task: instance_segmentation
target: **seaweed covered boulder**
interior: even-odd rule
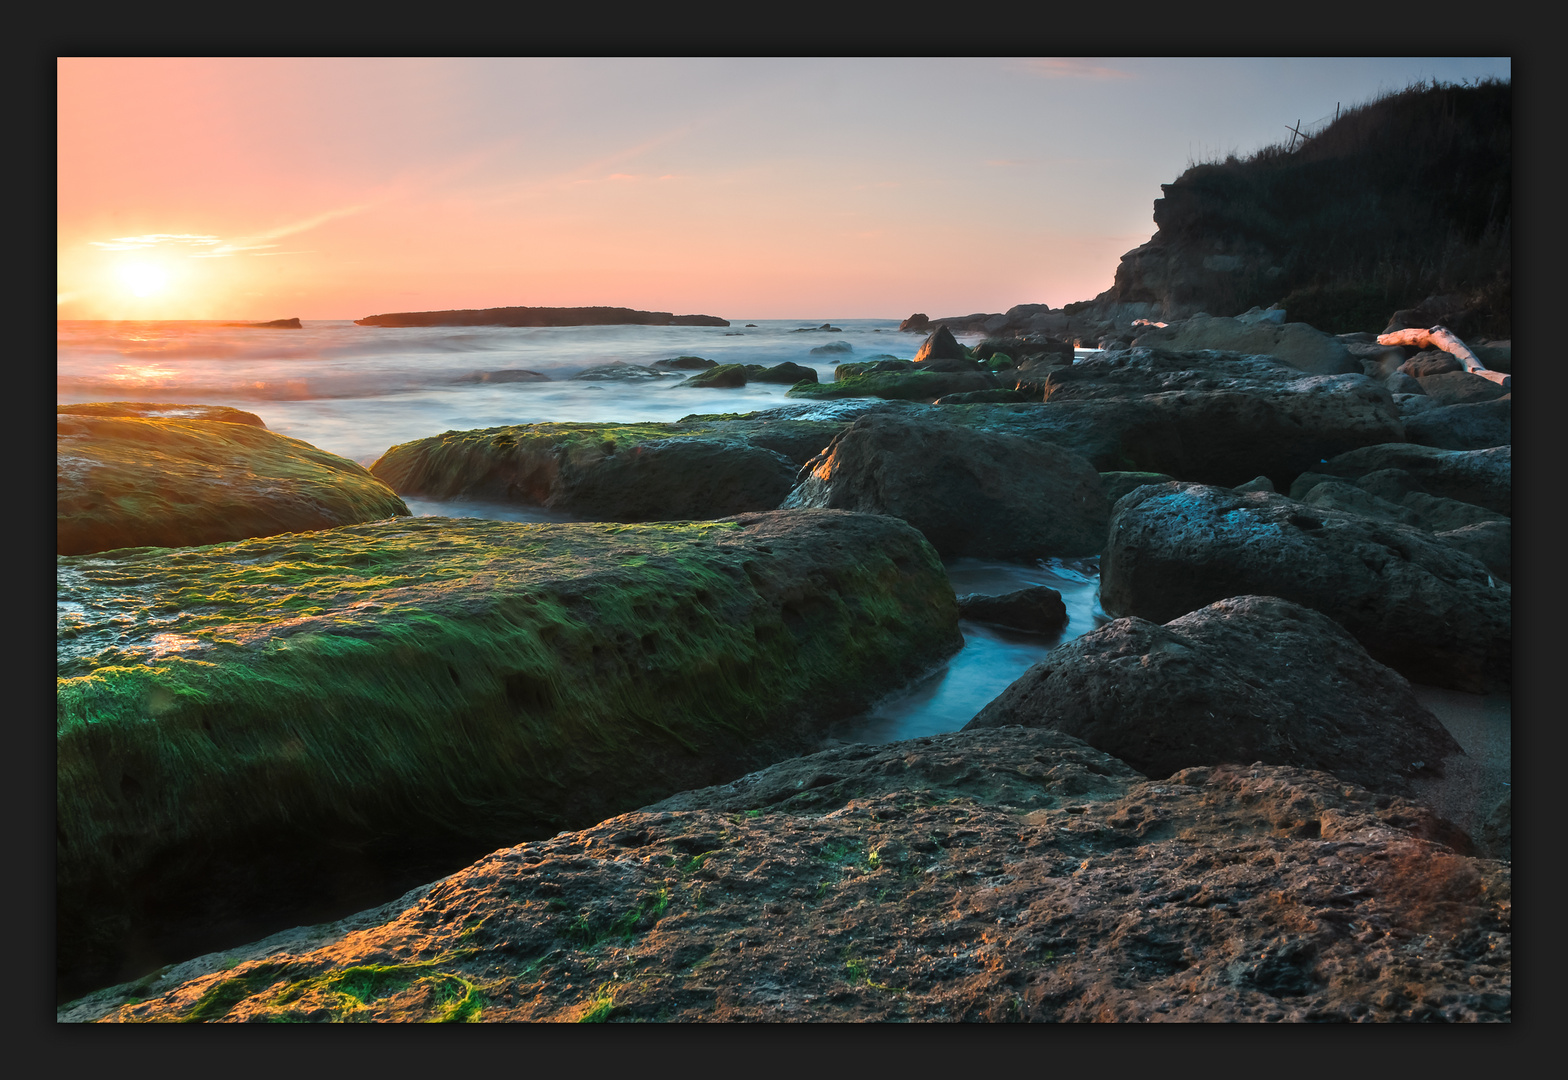
[[[1051,444],[942,424],[935,420],[875,411],[859,418],[822,453],[805,466],[801,483],[787,496],[784,506],[833,508],[896,516],[919,528],[942,555],[971,555],[1006,559],[1096,555],[1103,545],[1109,508],[1098,472],[1084,458]]]
[[[1340,626],[1316,611],[1274,597],[1246,596],[1222,600],[1159,626],[1139,618],[1118,619],[1054,650],[979,712],[965,729],[1018,725],[1045,727],[1070,734],[1158,779],[1184,768],[1258,762],[1320,770],[1373,790],[1408,794],[1411,776],[1439,769],[1442,759],[1463,751],[1400,675],[1376,661]]]
[[[133,402],[116,401],[57,405],[57,414],[110,417],[163,418],[217,421],[242,424],[265,429],[265,424],[257,414],[231,407],[195,404]]]
[[[353,911],[451,871],[493,847],[584,825],[694,785],[718,783],[817,744],[826,725],[861,709],[960,648],[956,602],[938,556],[913,528],[887,517],[799,510],[681,525],[527,524],[475,519],[408,518],[196,549],[143,549],[59,561],[57,737],[57,919],[60,986],[76,992],[289,925]]]
[[[129,412],[126,403],[112,403],[113,413],[87,412],[79,405],[57,415],[57,553],[68,556],[138,546],[180,547],[319,529],[408,515],[408,508],[396,494],[357,463],[251,423],[236,409],[237,420],[222,412],[222,419],[190,419],[168,414],[164,405],[139,406],[145,413]]]
[[[712,519],[739,513],[777,508],[794,484],[798,467],[828,444],[847,423],[777,418],[700,417],[675,423],[611,424],[533,424],[447,433],[394,446],[371,466],[371,472],[400,494],[442,498],[483,498],[540,506],[595,520],[635,521]]]
[[[901,360],[880,360],[859,364],[843,364],[836,367],[834,381],[829,383],[804,382],[795,384],[786,394],[791,398],[829,399],[866,396],[894,400],[929,402],[950,394],[999,389],[1003,386],[991,372],[978,369],[971,361],[965,367],[954,370]]]
[[[1416,527],[1302,503],[1275,493],[1175,483],[1138,487],[1115,505],[1101,567],[1101,601],[1107,613],[1165,622],[1227,597],[1269,594],[1318,610],[1345,628],[1373,658],[1417,682],[1473,692],[1508,686],[1511,679],[1511,587],[1495,580],[1481,561]]]
[[[349,920],[287,932],[76,1001],[56,1014],[61,1021],[517,1022],[522,1021],[1507,1021],[1511,1015],[1511,871],[1508,863],[1469,856],[1444,844],[1432,813],[1400,796],[1377,795],[1319,772],[1268,766],[1193,769],[1153,782],[1068,735],[1042,729],[1004,728],[946,734],[882,746],[852,745],[781,763],[726,785],[689,792],[584,829],[497,850],[467,868]]]

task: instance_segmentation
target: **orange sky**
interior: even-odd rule
[[[1290,122],[1313,120],[1420,77],[1508,76],[1508,60],[542,60],[262,58],[69,58],[59,61],[58,311],[61,318],[352,318],[389,311],[509,305],[613,305],[740,318],[939,316],[1086,299],[1109,286],[1119,256],[1152,235],[1151,201],[1191,161],[1275,142]]]

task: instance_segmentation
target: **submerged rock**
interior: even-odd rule
[[[918,527],[943,555],[972,555],[1004,559],[1096,555],[1104,543],[1108,506],[1098,473],[1086,460],[1057,446],[875,411],[860,418],[802,470],[802,481],[782,504],[791,507],[822,507],[892,515]]]
[[[1066,732],[1158,779],[1188,767],[1259,763],[1317,769],[1373,790],[1409,794],[1409,777],[1438,768],[1444,758],[1463,751],[1433,714],[1418,701],[1405,678],[1376,661],[1335,622],[1316,611],[1274,597],[1244,596],[1223,600],[1160,625],[1137,618],[1118,619],[1052,651],[977,714],[964,730],[1020,724]]]
[[[1030,633],[1045,634],[1060,632],[1068,624],[1068,615],[1060,592],[1047,586],[1035,586],[1000,595],[968,594],[958,598],[960,617]]]
[[[828,383],[795,385],[785,395],[792,398],[827,399],[865,396],[894,400],[930,402],[944,395],[1002,388],[1000,382],[989,371],[973,370],[937,371],[916,369],[909,361],[885,360],[864,366],[870,370],[862,371],[862,364],[844,364],[835,369],[835,381]]]
[[[393,491],[357,463],[241,420],[183,419],[155,412],[140,416],[62,411],[57,417],[57,554],[76,555],[127,547],[187,547],[253,537],[316,530],[409,514],[407,507]],[[128,407],[158,410],[190,407],[154,405]],[[126,409],[124,402],[108,408]]]
[[[1495,581],[1481,562],[1417,528],[1302,503],[1276,494],[1179,483],[1138,488],[1115,504],[1102,563],[1101,600],[1106,612],[1162,623],[1221,599],[1248,594],[1276,596],[1317,610],[1338,622],[1375,658],[1414,681],[1476,693],[1511,683],[1511,588]]]
[[[532,1021],[544,1020],[865,1021],[1507,1021],[1511,1016],[1511,872],[1508,864],[1465,856],[1438,841],[1444,827],[1420,806],[1301,769],[1260,766],[1190,770],[1150,783],[1116,760],[1056,731],[1011,728],[949,734],[879,747],[855,745],[780,764],[721,787],[692,791],[586,829],[495,851],[466,869],[357,918],[199,959],[138,986],[122,986],[61,1010],[61,1020]]]
[[[814,746],[826,724],[857,712],[960,647],[956,603],[938,556],[916,531],[891,518],[805,510],[682,525],[529,525],[481,519],[403,519],[191,550],[138,550],[59,561],[56,888],[61,988],[83,991],[219,945],[239,925],[298,925],[301,913],[387,895],[448,872],[498,845],[584,825],[693,785],[715,783]]]

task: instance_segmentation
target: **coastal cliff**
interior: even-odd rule
[[[1236,316],[1253,307],[1283,307],[1290,318],[1332,334],[1441,323],[1462,335],[1507,339],[1511,332],[1511,83],[1490,81],[1471,86],[1417,85],[1342,112],[1326,127],[1262,149],[1248,157],[1195,164],[1167,185],[1153,204],[1154,237],[1122,257],[1112,287],[1093,298],[1052,309],[1046,304],[1020,304],[1005,313],[905,320],[919,333],[944,325],[953,331],[996,335],[1041,333],[1089,346],[1138,319],[1173,321],[1196,315]]]

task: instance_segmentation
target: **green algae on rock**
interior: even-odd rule
[[[543,423],[447,433],[394,446],[371,466],[371,472],[401,494],[436,498],[481,497],[539,505],[592,519],[630,521],[707,519],[776,508],[793,485],[797,468],[829,443],[846,422],[741,417],[685,420],[674,423]]]
[[[358,464],[297,440],[239,421],[90,414],[62,409],[57,416],[57,553],[71,555],[140,546],[182,547],[328,528],[409,514],[401,499]]]
[[[899,370],[869,370],[862,373],[861,368],[876,368],[871,364],[859,365],[842,365],[832,383],[799,382],[785,394],[792,398],[825,399],[868,396],[892,400],[928,402],[949,394],[999,388],[999,384],[994,376],[985,371],[924,371],[912,368]]]
[[[580,826],[692,785],[716,783],[814,745],[823,725],[859,710],[959,648],[956,601],[937,555],[915,530],[894,519],[829,511],[789,511],[698,524],[536,526],[490,520],[400,519],[197,549],[137,550],[59,560],[57,944],[62,987],[102,985],[123,970],[129,941],[166,942],[207,922],[320,901],[324,879],[354,859],[374,862],[392,879],[418,851],[426,881],[500,844]]]

